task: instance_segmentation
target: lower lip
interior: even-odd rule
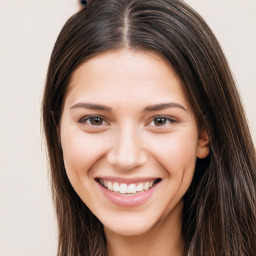
[[[102,192],[106,197],[108,199],[113,203],[121,207],[137,207],[142,205],[148,201],[149,199],[154,193],[161,182],[156,183],[155,185],[146,191],[143,191],[135,195],[126,195],[128,196],[123,195],[110,191],[97,182],[98,187],[99,187]]]

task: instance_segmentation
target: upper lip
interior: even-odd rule
[[[104,176],[95,178],[96,181],[100,180],[104,181],[108,181],[120,183],[131,184],[137,183],[146,182],[154,181],[160,179],[158,180],[162,179],[158,177],[135,177],[131,178],[121,177],[115,177]]]

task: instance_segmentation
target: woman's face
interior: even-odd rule
[[[195,118],[183,91],[181,82],[171,67],[166,62],[156,55],[148,52],[127,50],[119,50],[105,53],[91,59],[80,66],[74,73],[65,99],[63,112],[60,125],[60,134],[65,166],[68,177],[73,187],[81,199],[103,224],[106,229],[121,235],[137,235],[142,234],[161,224],[167,223],[172,220],[181,219],[182,209],[182,198],[191,183],[197,157],[202,158],[208,156],[208,139],[205,132],[199,132]]]

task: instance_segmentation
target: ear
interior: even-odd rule
[[[209,154],[210,150],[209,145],[209,137],[206,131],[205,130],[201,130],[199,134],[198,142],[197,153],[197,157],[201,159],[206,158]]]

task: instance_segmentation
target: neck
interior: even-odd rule
[[[108,255],[111,256],[119,256],[142,255],[153,256],[157,255],[166,256],[172,255],[179,256],[183,256],[184,246],[184,242],[182,238],[182,205],[178,205],[178,209],[175,210],[167,216],[162,219],[149,230],[147,232],[140,235],[132,236],[126,236],[118,234],[106,228],[105,229],[106,241],[107,239]]]

